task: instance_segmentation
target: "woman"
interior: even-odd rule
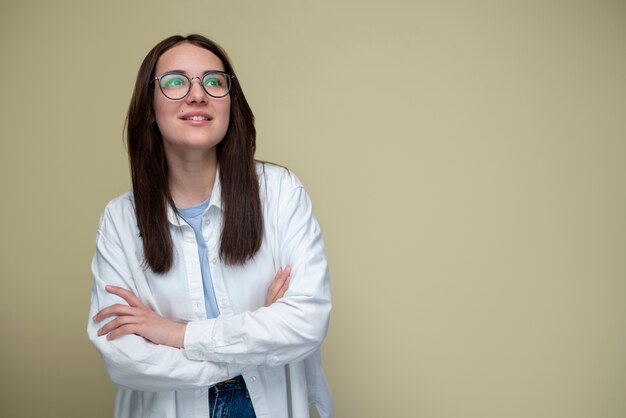
[[[101,218],[92,268],[94,278],[88,335],[101,354],[110,378],[118,388],[115,417],[309,417],[309,405],[315,405],[322,417],[333,417],[331,398],[321,366],[319,347],[326,334],[331,306],[327,263],[319,227],[311,211],[311,203],[299,180],[286,169],[254,161],[255,137],[254,118],[225,52],[215,43],[199,35],[169,37],[155,46],[147,55],[140,68],[127,119],[127,136],[133,190],[109,202]]]

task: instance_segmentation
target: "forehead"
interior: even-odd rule
[[[175,70],[181,70],[189,74],[198,74],[203,73],[209,70],[218,70],[223,71],[224,69],[222,62],[217,56],[207,49],[188,43],[182,43],[171,48],[162,54],[158,59],[155,71],[158,74]]]

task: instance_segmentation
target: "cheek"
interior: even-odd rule
[[[167,116],[172,114],[176,112],[176,109],[171,106],[171,103],[165,103],[159,100],[155,99],[153,103],[154,115],[154,120],[160,127],[166,120]]]
[[[153,116],[154,120],[158,123],[161,118],[162,112],[163,112],[162,108],[162,104],[155,98],[153,101],[153,110],[154,114]]]
[[[220,112],[222,115],[222,117],[225,122],[226,128],[229,124],[230,116],[230,110],[231,103],[229,98],[228,100],[223,102],[224,103],[220,103]]]
[[[218,102],[213,109],[216,114],[219,114],[220,120],[220,129],[223,133],[225,135],[230,125],[230,98],[227,102],[226,100]]]

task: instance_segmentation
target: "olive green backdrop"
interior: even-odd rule
[[[0,2],[0,189],[3,193],[0,214],[0,417],[111,417],[114,391],[85,333],[91,277],[89,269],[98,217],[108,200],[130,188],[123,137],[123,121],[138,65],[149,49],[166,35],[199,32],[219,41],[228,50],[258,121],[258,157],[288,166],[301,177],[312,197],[326,239],[335,301],[329,334],[323,348],[325,367],[335,397],[337,417],[448,418],[624,418],[626,412],[626,2],[622,1],[225,1],[17,1]]]

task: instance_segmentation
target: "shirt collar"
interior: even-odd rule
[[[212,205],[216,207],[220,210],[222,209],[221,188],[220,176],[219,165],[216,171],[215,181],[211,193],[211,197],[209,205],[207,211],[211,209]],[[173,208],[168,204],[167,211],[168,221],[172,224],[178,226],[181,224],[181,219]]]

